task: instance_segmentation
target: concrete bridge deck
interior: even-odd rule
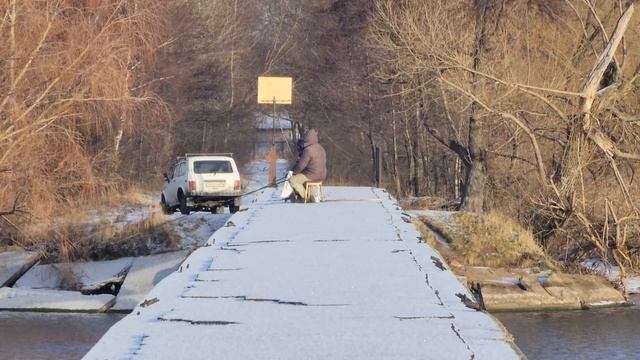
[[[490,315],[467,308],[455,294],[470,294],[450,271],[438,268],[431,259],[440,255],[418,239],[420,235],[412,224],[405,221],[393,198],[381,189],[346,187],[325,187],[325,202],[317,204],[284,204],[278,197],[278,192],[271,189],[257,195],[248,210],[235,214],[226,226],[214,233],[207,244],[189,256],[178,271],[164,279],[146,296],[147,306],[138,305],[131,314],[113,326],[84,358],[89,359],[442,359],[515,359],[521,356],[508,334]]]

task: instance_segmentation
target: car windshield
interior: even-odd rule
[[[194,161],[194,172],[198,174],[215,173],[234,173],[230,162],[222,160],[210,160],[206,161]]]

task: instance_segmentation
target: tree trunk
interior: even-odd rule
[[[464,186],[462,190],[462,203],[461,208],[467,211],[476,212],[482,212],[484,209],[484,203],[486,190],[487,176],[486,147],[486,137],[485,130],[482,123],[476,118],[478,110],[478,105],[474,102],[471,107],[472,114],[469,120],[469,139],[468,148],[471,160],[470,164],[467,166]]]
[[[420,129],[421,119],[420,109],[419,106],[416,111],[415,133],[413,137],[413,144],[414,170],[413,179],[414,177],[413,187],[413,191],[416,196],[420,196],[422,192],[424,166],[422,154],[423,154],[423,150],[421,138],[421,133]]]
[[[461,209],[473,212],[482,212],[484,208],[487,178],[486,147],[486,131],[481,120],[478,118],[479,104],[474,101],[471,105],[469,118],[468,149],[470,157],[470,164],[466,167],[465,182],[462,191],[462,200]],[[473,52],[473,69],[479,72],[481,65],[481,57],[486,48],[487,36],[487,19],[489,8],[488,0],[484,0],[483,9],[479,9],[476,21],[476,34]],[[471,79],[473,92],[477,94],[477,77],[474,72]]]
[[[405,133],[404,131],[405,139],[405,143],[409,168],[408,170],[409,178],[409,187],[411,195],[416,195],[415,190],[415,181],[416,183],[415,174],[415,166],[414,151],[412,139],[410,131],[409,121],[405,114],[404,118],[405,126]]]
[[[237,0],[234,1],[233,15],[233,19],[231,37],[230,67],[230,93],[229,110],[232,110],[234,106],[235,96],[235,73],[234,75],[235,67],[235,42],[236,34],[237,12]],[[226,116],[225,119],[225,126],[224,137],[223,141],[224,151],[227,151],[228,147],[228,143],[230,128],[230,117]]]
[[[393,166],[394,178],[396,190],[396,196],[401,197],[402,195],[402,188],[401,184],[399,171],[398,166],[398,157],[397,140],[396,121],[395,110],[392,110],[392,120],[393,142]]]

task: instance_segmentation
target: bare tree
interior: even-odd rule
[[[463,189],[463,208],[478,211],[487,206],[512,207],[537,232],[541,240],[571,237],[565,244],[582,244],[579,238],[587,234],[596,247],[630,265],[630,244],[624,240],[629,232],[638,233],[638,213],[634,204],[638,186],[633,180],[639,152],[638,129],[632,122],[638,105],[632,94],[637,94],[638,60],[629,56],[630,49],[639,45],[624,41],[634,9],[633,3],[625,7],[618,3],[595,4],[588,0],[558,2],[530,1],[477,2],[457,1],[422,2],[409,0],[399,1],[377,1],[370,39],[379,56],[381,81],[404,82],[411,85],[400,94],[389,95],[422,99],[425,126],[435,142],[454,152],[467,169]],[[491,202],[482,206],[482,199],[489,193],[500,194],[501,203]],[[528,197],[527,211],[517,204]],[[616,235],[607,229],[620,228]]]
[[[64,203],[94,196],[107,188],[118,186],[118,172],[108,174],[120,149],[122,139],[166,118],[162,101],[143,82],[154,81],[146,78],[156,51],[166,39],[161,20],[168,8],[151,0],[115,1],[80,3],[73,1],[57,0],[42,2],[9,1],[0,6],[4,21],[0,25],[0,37],[9,45],[0,47],[1,56],[9,60],[0,66],[0,167],[12,170],[0,173],[0,206],[8,207],[18,193],[26,194],[20,201],[36,217],[45,219]]]

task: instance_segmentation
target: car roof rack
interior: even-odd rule
[[[189,157],[198,156],[220,156],[233,157],[233,153],[186,153],[185,156],[179,156],[178,159],[181,159]]]

